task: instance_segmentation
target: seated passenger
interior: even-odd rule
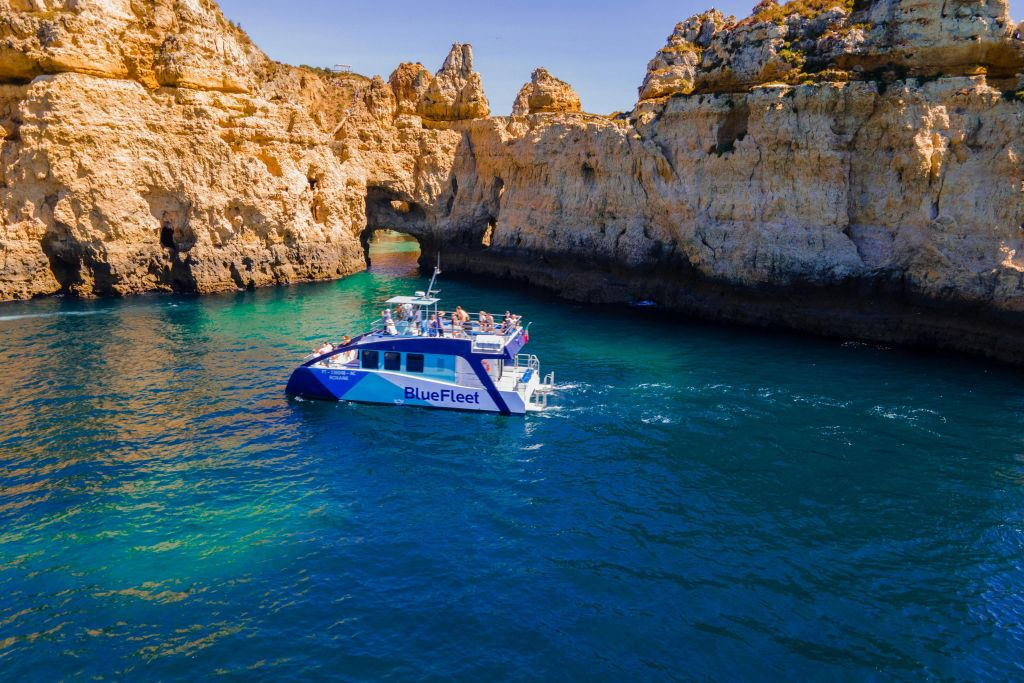
[[[321,356],[333,350],[335,348],[328,341],[324,341],[321,345],[313,349],[313,353],[317,356]]]

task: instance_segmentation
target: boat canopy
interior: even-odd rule
[[[436,304],[441,299],[423,296],[396,296],[387,300],[386,303],[400,305],[408,304],[420,306],[428,306]]]

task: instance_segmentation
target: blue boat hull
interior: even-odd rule
[[[493,389],[465,387],[445,382],[416,378],[399,373],[375,372],[358,369],[341,369],[301,366],[292,373],[286,389],[288,393],[305,398],[325,400],[343,400],[368,403],[417,406],[475,411],[520,414],[526,412],[521,396],[513,392],[497,392]],[[496,394],[502,406],[491,394]]]

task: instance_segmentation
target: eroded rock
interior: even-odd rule
[[[452,48],[442,67],[431,81],[420,99],[416,112],[425,119],[436,121],[455,121],[482,118],[489,116],[489,105],[483,90],[482,82],[479,74],[473,70],[473,54],[471,45],[455,43]]]
[[[545,68],[539,67],[533,72],[529,83],[525,84],[519,92],[513,106],[512,115],[517,116],[544,113],[565,113],[581,111],[581,105],[579,96],[568,83],[554,77]]]

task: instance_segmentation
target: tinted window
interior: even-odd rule
[[[447,359],[444,357],[436,357],[436,370],[443,371],[447,369]]]
[[[399,371],[401,368],[401,354],[398,352],[385,352],[384,357],[384,369],[391,371]]]
[[[368,350],[364,350],[361,355],[363,368],[372,369],[377,369],[379,366],[379,353],[376,351]]]
[[[411,372],[422,373],[424,370],[424,356],[421,354],[407,354],[406,359],[406,371]]]

